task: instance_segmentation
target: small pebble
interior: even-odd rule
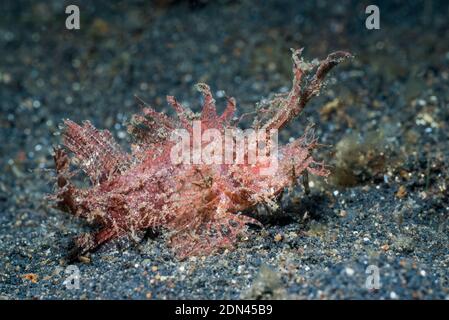
[[[398,299],[399,298],[397,294],[393,291],[391,292],[390,293],[390,298],[393,299]]]
[[[351,267],[347,267],[346,266],[345,271],[348,276],[353,276],[355,272],[354,269],[350,268]]]
[[[282,235],[278,233],[279,234],[276,234],[274,238],[275,242],[278,242],[282,240],[283,238],[283,236]]]

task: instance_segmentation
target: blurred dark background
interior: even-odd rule
[[[208,82],[222,101],[225,94],[236,97],[243,110],[250,110],[253,104],[270,93],[284,90],[290,85],[291,67],[289,48],[305,47],[305,55],[308,59],[325,57],[330,51],[347,50],[357,56],[351,65],[347,64],[333,74],[347,81],[338,86],[332,85],[329,94],[350,96],[349,113],[360,112],[375,102],[382,110],[381,116],[395,114],[425,90],[426,80],[447,71],[449,48],[448,23],[449,5],[444,1],[379,1],[381,30],[365,29],[365,9],[370,1],[237,1],[178,0],[136,1],[6,1],[1,2],[0,39],[0,107],[1,153],[12,160],[22,151],[26,157],[46,157],[53,138],[48,134],[57,130],[57,125],[63,117],[76,120],[91,119],[97,126],[111,129],[123,139],[122,124],[137,108],[132,97],[137,94],[160,111],[166,108],[164,96],[171,93],[198,111],[198,96],[192,85],[197,82]],[[65,7],[70,4],[78,4],[81,14],[81,30],[65,29]],[[366,126],[371,119],[367,113],[365,122],[354,121],[353,126]],[[308,116],[316,116],[317,110],[308,109]]]

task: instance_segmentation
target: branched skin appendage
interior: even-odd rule
[[[318,144],[309,128],[304,135],[293,142],[278,148],[279,164],[275,175],[260,174],[267,165],[263,160],[250,164],[207,164],[173,163],[170,154],[175,143],[170,136],[177,128],[193,132],[192,119],[201,120],[201,132],[210,129],[215,129],[224,134],[225,130],[236,128],[232,121],[237,105],[233,98],[229,98],[224,112],[218,116],[210,88],[205,84],[198,84],[197,89],[203,94],[204,102],[201,114],[195,115],[170,95],[166,98],[177,114],[178,121],[148,107],[144,102],[137,98],[137,102],[143,107],[143,113],[133,116],[128,131],[135,140],[131,154],[125,153],[115,141],[109,131],[97,129],[87,120],[81,126],[69,120],[64,121],[65,127],[63,142],[65,148],[56,148],[54,156],[57,174],[57,193],[52,197],[60,208],[99,227],[96,233],[82,235],[76,238],[72,259],[95,249],[100,245],[112,239],[124,236],[133,236],[139,231],[154,228],[164,229],[168,236],[168,243],[181,259],[193,255],[205,255],[224,248],[232,248],[239,236],[245,234],[248,224],[260,225],[259,221],[240,213],[261,204],[275,208],[277,197],[285,188],[291,186],[304,171],[321,177],[329,174],[324,165],[313,160],[311,152]],[[301,58],[302,49],[293,52],[293,85],[289,94],[277,96],[266,104],[272,116],[257,126],[266,130],[279,130],[301,113],[308,101],[319,93],[326,75],[335,65],[350,57],[348,53],[336,52],[329,55],[326,59],[314,64],[305,63]],[[90,188],[77,188],[71,181],[73,174],[69,169],[71,162],[80,167],[90,179]],[[65,150],[74,155],[70,159]]]

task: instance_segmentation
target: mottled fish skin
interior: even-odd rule
[[[232,248],[239,237],[247,231],[247,224],[261,225],[258,221],[240,213],[261,204],[275,208],[277,196],[286,188],[294,184],[299,176],[307,172],[315,175],[326,176],[328,172],[324,165],[313,160],[311,152],[318,144],[309,127],[301,138],[278,148],[278,167],[275,174],[262,174],[263,169],[267,167],[266,159],[249,164],[174,164],[169,155],[175,143],[170,138],[174,130],[183,129],[190,133],[193,131],[193,119],[201,120],[201,133],[212,128],[222,133],[237,126],[231,123],[236,109],[235,100],[230,97],[223,113],[218,116],[210,88],[205,84],[198,84],[197,88],[204,97],[201,115],[195,115],[170,95],[167,100],[177,114],[177,120],[155,111],[137,97],[137,101],[143,108],[143,112],[133,116],[128,131],[135,140],[130,154],[125,153],[107,130],[98,130],[87,120],[81,126],[69,120],[64,120],[63,148],[56,148],[54,156],[58,178],[58,191],[53,197],[60,208],[99,226],[98,232],[82,234],[75,239],[70,259],[75,259],[109,240],[124,236],[135,236],[138,231],[157,228],[162,229],[168,234],[168,242],[180,259],[194,255],[206,255],[225,248]],[[335,52],[317,64],[306,64],[301,57],[302,50],[293,50],[293,77],[292,90],[287,94],[277,96],[265,105],[269,118],[257,122],[262,130],[279,130],[299,115],[311,98],[319,93],[326,75],[337,64],[351,56],[345,52]],[[76,187],[71,181],[70,162],[77,164],[90,179],[91,187],[83,189]],[[71,160],[66,151],[72,154]]]

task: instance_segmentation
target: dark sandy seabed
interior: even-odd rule
[[[203,1],[193,5],[183,1],[116,1],[75,1],[81,8],[81,30],[69,31],[64,28],[64,1],[2,1],[0,25],[0,167],[0,299],[97,299],[101,298],[182,299],[278,298],[283,299],[449,299],[448,200],[449,110],[449,5],[447,1],[380,1],[381,30],[365,29],[365,3],[361,1],[322,1]],[[67,289],[64,285],[67,249],[72,237],[89,229],[82,221],[51,208],[44,198],[53,188],[52,175],[52,146],[60,142],[58,125],[64,117],[79,121],[89,118],[98,128],[109,128],[124,147],[128,144],[125,123],[138,108],[132,96],[137,95],[159,110],[167,110],[164,95],[171,94],[197,111],[199,107],[199,95],[192,86],[197,82],[207,82],[212,87],[219,105],[223,106],[226,94],[236,97],[241,112],[250,111],[256,102],[290,86],[291,64],[289,48],[304,46],[306,58],[323,58],[331,51],[348,50],[357,57],[333,70],[322,96],[312,101],[299,120],[282,133],[282,139],[299,136],[308,122],[316,123],[316,133],[324,147],[316,151],[316,157],[329,163],[334,173],[326,180],[312,179],[311,195],[305,197],[300,187],[282,201],[284,210],[269,214],[261,210],[255,215],[265,222],[265,230],[255,229],[230,252],[178,261],[166,246],[163,236],[144,238],[139,242],[124,240],[108,243],[75,265],[80,269],[80,289]],[[379,290],[368,290],[366,268],[371,265],[379,268],[380,286]]]

